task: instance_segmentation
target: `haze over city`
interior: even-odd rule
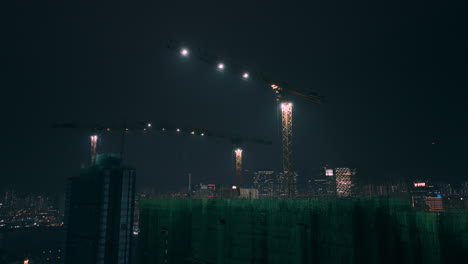
[[[80,223],[92,230],[94,224],[126,215],[127,222],[114,224],[127,234],[125,261],[151,261],[140,256],[156,256],[161,261],[170,259],[168,253],[160,258],[160,245],[140,242],[153,234],[152,225],[164,220],[149,217],[150,213],[191,208],[189,214],[204,224],[212,218],[192,212],[206,208],[199,199],[212,203],[219,224],[230,228],[231,219],[221,214],[226,207],[233,211],[262,207],[267,220],[286,214],[277,208],[289,208],[294,216],[302,205],[315,213],[329,205],[325,221],[334,221],[341,207],[353,208],[347,216],[368,213],[368,225],[378,225],[395,208],[404,214],[422,211],[427,219],[467,219],[468,173],[462,168],[467,159],[466,52],[467,41],[462,4],[439,1],[306,1],[295,3],[276,1],[157,1],[139,2],[69,1],[62,3],[33,1],[8,3],[5,9],[1,58],[2,88],[2,174],[0,188],[0,252],[9,252],[1,246],[18,240],[24,230],[44,228],[58,236],[49,253],[61,264],[65,247],[71,252],[94,251],[79,244]],[[32,257],[45,250],[36,247],[25,253],[20,250],[0,262],[31,258],[31,263],[43,263]],[[194,256],[202,251],[195,246],[208,244],[180,236],[181,241],[193,241],[182,255],[197,264]],[[441,263],[458,254],[448,254],[452,232],[449,239],[440,240]],[[309,261],[310,238],[304,238],[298,259]],[[174,223],[159,227],[161,239],[168,239]],[[81,218],[89,208],[79,207],[88,203],[96,206],[87,218]],[[219,249],[215,263],[231,258]],[[196,234],[199,222],[190,222],[188,232]],[[254,223],[266,223],[262,216],[251,214]],[[265,260],[269,251],[259,261],[253,252],[254,263],[274,263]],[[356,263],[360,261],[360,248],[353,244]],[[451,229],[447,221],[438,226],[440,232]],[[361,227],[353,226],[353,236],[362,236]],[[430,221],[415,220],[421,231]],[[393,225],[376,228],[376,237]],[[261,232],[275,237],[270,226]],[[121,259],[109,253],[108,263]],[[303,218],[318,222],[313,213]],[[231,237],[231,230],[216,237]],[[230,250],[236,247],[217,241]],[[95,242],[104,243],[96,232]],[[95,249],[100,260],[103,249]],[[105,238],[112,241],[116,232]],[[401,259],[413,259],[404,253]],[[383,196],[391,202],[380,202]],[[302,233],[312,232],[309,226]]]

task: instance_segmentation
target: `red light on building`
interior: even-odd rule
[[[424,182],[416,182],[418,183],[414,183],[414,187],[425,187],[426,185],[426,183]]]

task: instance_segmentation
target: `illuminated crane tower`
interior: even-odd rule
[[[242,168],[242,154],[243,150],[239,148],[235,149],[235,186],[240,187],[244,186],[243,185]]]
[[[294,171],[293,163],[292,146],[292,102],[282,102],[281,105],[282,132],[282,156],[283,170],[285,183],[284,183],[288,197],[291,197],[295,195],[297,191],[296,180],[296,174]]]
[[[283,161],[283,167],[284,171],[290,171],[293,169],[292,148],[292,103],[288,102],[282,102],[281,105],[282,129],[282,139]]]
[[[294,170],[293,162],[292,145],[292,103],[284,99],[282,88],[272,83],[271,87],[274,91],[276,96],[276,100],[281,103],[281,118],[282,152],[283,178],[281,185],[282,192],[285,192],[288,197],[293,197],[297,192],[297,182],[296,178],[297,174]]]
[[[91,157],[91,164],[94,165],[96,161],[97,151],[98,136],[97,135],[93,135],[90,137],[91,147],[91,153],[90,151]]]

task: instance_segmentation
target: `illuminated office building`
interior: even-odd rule
[[[344,167],[340,168],[336,168],[335,167],[334,172],[336,183],[336,193],[337,197],[349,197],[353,195],[354,187],[354,178],[356,174],[356,170],[350,168]]]

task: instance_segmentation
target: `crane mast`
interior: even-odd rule
[[[94,165],[96,161],[97,153],[98,136],[97,135],[93,135],[91,136],[90,137],[91,148],[90,152],[91,160],[91,164]]]
[[[281,185],[281,192],[285,194],[289,197],[293,197],[297,192],[297,182],[296,178],[297,174],[294,170],[293,160],[292,145],[293,134],[292,121],[292,116],[293,112],[292,103],[284,98],[283,93],[283,88],[282,88],[275,84],[271,84],[270,87],[274,90],[276,97],[276,101],[280,102],[281,108],[281,129],[282,155],[283,175]]]
[[[240,187],[242,187],[243,183],[242,166],[242,154],[243,150],[239,148],[238,147],[235,151],[235,186]]]
[[[296,180],[296,174],[294,171],[293,163],[292,142],[292,102],[281,102],[282,136],[282,158],[284,181],[284,187],[288,197],[291,197],[295,195],[297,191]]]

